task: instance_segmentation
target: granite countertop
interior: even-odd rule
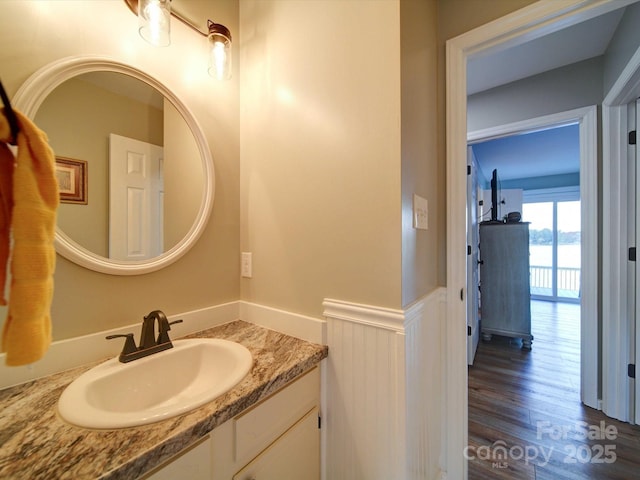
[[[233,389],[209,403],[186,414],[144,426],[113,430],[91,430],[73,426],[62,420],[57,413],[57,401],[62,392],[75,378],[100,362],[66,371],[0,391],[0,479],[48,479],[133,479],[149,471],[253,404],[269,395],[300,374],[311,368],[328,355],[328,347],[307,342],[239,320],[200,332],[188,337],[223,338],[237,342],[247,347],[253,355],[253,365],[249,374]]]

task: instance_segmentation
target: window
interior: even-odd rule
[[[580,299],[580,273],[581,259],[580,236],[581,227],[580,222],[580,200],[552,200],[551,201],[529,202],[523,204],[523,221],[530,222],[530,264],[531,294],[533,298],[574,301]]]

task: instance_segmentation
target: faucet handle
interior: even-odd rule
[[[160,321],[159,328],[159,334],[156,343],[159,345],[165,343],[172,343],[168,335],[168,331],[171,330],[170,325],[181,323],[184,321],[181,319],[170,322],[165,318]]]
[[[109,335],[105,337],[108,341],[115,338],[126,338],[123,349],[120,355],[121,359],[124,355],[125,356],[135,352],[138,350],[135,344],[134,337],[134,333],[130,333],[126,334],[119,334]]]

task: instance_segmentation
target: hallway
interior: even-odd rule
[[[491,342],[480,342],[474,365],[469,368],[469,445],[468,450],[470,480],[493,479],[533,479],[540,480],[617,479],[624,480],[640,478],[640,427],[609,419],[603,413],[584,406],[580,403],[580,305],[573,304],[531,301],[533,345],[532,351],[521,350],[519,340],[494,336]]]

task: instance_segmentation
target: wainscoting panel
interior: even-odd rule
[[[440,479],[442,421],[444,417],[442,397],[441,321],[443,309],[440,304],[442,297],[439,290],[415,303],[409,310],[397,310],[353,304],[327,299],[323,304],[328,324],[327,335],[329,354],[326,367],[326,404],[324,410],[324,419],[326,427],[326,453],[325,478],[333,480],[370,479]]]
[[[327,403],[325,414],[327,433],[327,463],[326,467],[327,479],[377,479],[384,480],[398,478],[397,471],[402,464],[399,440],[402,436],[404,418],[403,393],[399,387],[403,384],[404,337],[401,327],[394,328],[377,325],[372,321],[364,323],[343,315],[339,318],[328,317],[328,343],[330,353],[327,366]],[[325,302],[325,309],[330,306]]]
[[[443,451],[445,428],[443,421],[445,417],[444,375],[443,320],[445,316],[445,290],[441,289],[422,299],[407,310],[405,325],[406,348],[407,446],[407,480],[433,480],[444,478],[440,467],[444,464]]]

